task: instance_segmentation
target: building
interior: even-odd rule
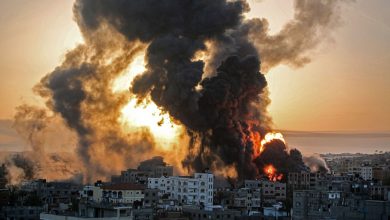
[[[103,191],[100,186],[84,186],[83,190],[80,191],[80,197],[86,200],[87,201],[99,202],[103,201]]]
[[[173,176],[173,166],[169,165],[164,162],[163,157],[156,156],[149,160],[142,161],[138,167],[138,170],[141,171],[150,172],[151,174],[150,178],[151,177],[156,178],[163,176]]]
[[[234,195],[233,205],[232,208],[240,210],[248,214],[249,212],[254,211],[259,211],[261,206],[261,189],[257,188],[258,189],[245,188],[241,188],[236,191]]]
[[[51,212],[49,211],[60,213],[64,213],[70,211],[72,208],[72,201],[79,198],[79,194],[81,187],[80,185],[68,182],[47,182],[43,180],[37,180],[34,187],[37,187],[33,191],[37,192],[40,197],[44,199],[45,207],[44,212]],[[43,188],[39,188],[43,185],[41,184],[45,184]]]
[[[282,201],[286,200],[286,183],[278,182],[280,181],[259,180],[245,180],[243,185],[247,188],[254,189],[261,189],[262,200],[266,202],[270,202],[273,203],[277,201]]]
[[[292,172],[288,174],[288,178],[287,183],[290,188],[294,190],[298,189],[299,190],[306,189],[310,189],[315,188],[319,179],[321,179],[324,174],[320,173],[300,172]]]
[[[115,176],[115,175],[110,178],[113,183],[120,183],[118,182],[126,183],[130,183],[147,184],[147,178],[158,178],[162,176],[173,176],[173,166],[169,165],[165,163],[162,157],[157,156],[151,159],[147,160],[141,162],[137,169],[129,169],[125,171],[122,171],[120,176]]]
[[[340,192],[325,191],[311,190],[298,190],[293,192],[293,216],[292,216],[294,220],[318,219],[324,219],[330,217],[330,209],[332,206],[341,205],[342,200]]]
[[[162,213],[158,213],[158,214],[155,219],[158,220],[189,220],[189,218],[184,216],[182,212],[164,212]]]
[[[361,179],[368,180],[372,180],[373,176],[373,168],[370,166],[363,166],[361,167],[361,171],[360,176],[363,178]]]
[[[158,189],[160,192],[160,196],[164,196],[169,198],[178,200],[182,204],[192,205],[213,206],[213,182],[214,178],[213,174],[209,173],[195,173],[193,177],[175,176],[164,176],[157,178],[148,178],[148,188],[153,189]]]
[[[367,199],[367,196],[358,195],[350,193],[345,193],[334,191],[304,190],[299,190],[294,192],[293,199],[293,214],[292,216],[294,220],[304,220],[313,219],[313,220],[328,219],[375,220],[373,219],[383,220],[390,219],[390,201],[371,200]]]
[[[157,189],[145,189],[144,192],[144,199],[143,203],[144,207],[156,207],[159,202],[159,190]]]
[[[118,183],[114,184],[95,186],[85,186],[83,190],[80,193],[80,197],[87,201],[91,201],[97,203],[104,202],[117,203],[128,204],[132,204],[137,201],[141,203],[144,199],[144,193],[145,187],[144,185],[128,183]]]
[[[133,212],[131,207],[119,207],[101,206],[86,204],[82,204],[80,208],[80,212],[79,216],[58,215],[46,213],[41,213],[39,219],[42,220],[134,220]]]
[[[211,210],[207,210],[201,209],[198,207],[188,206],[190,207],[183,207],[183,213],[187,215],[191,220],[208,220],[212,219],[219,220],[233,220],[237,217],[241,216],[241,212],[237,210],[224,209],[218,208],[214,208]]]
[[[13,219],[17,220],[24,219],[38,220],[39,218],[40,213],[44,211],[42,206],[4,206],[0,211],[0,212],[4,212],[2,214],[5,219]]]
[[[262,200],[265,202],[272,203],[274,203],[278,201],[285,201],[286,199],[286,184],[278,181],[274,181],[262,180],[261,183]]]
[[[103,200],[106,201],[114,203],[131,204],[132,204],[137,201],[142,202],[144,198],[144,192],[145,186],[137,184],[125,183],[118,183],[120,184],[105,185],[101,187],[102,191]]]
[[[374,185],[370,187],[370,195],[371,199],[376,200],[390,201],[389,200],[388,195],[390,191],[390,186]]]

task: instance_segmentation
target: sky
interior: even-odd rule
[[[273,119],[275,129],[301,131],[381,132],[390,130],[390,4],[389,0],[357,0],[341,7],[341,24],[332,34],[332,38],[327,38],[313,54],[313,61],[302,68],[293,68],[281,65],[271,70],[267,75],[272,102],[268,110]],[[78,28],[72,18],[72,1],[68,0],[1,0],[0,5],[0,119],[9,119],[13,117],[15,107],[23,103],[37,104],[43,101],[33,94],[31,88],[46,74],[58,65],[66,52],[82,41]],[[293,16],[293,2],[284,0],[248,0],[252,9],[247,17],[264,17],[269,20],[271,31],[275,33]]]

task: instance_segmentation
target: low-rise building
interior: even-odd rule
[[[2,211],[5,218],[6,219],[13,219],[17,220],[22,219],[27,219],[38,220],[39,218],[40,213],[44,211],[42,206],[6,206],[1,208],[0,211],[1,213]]]
[[[87,201],[91,201],[97,203],[104,202],[117,203],[128,204],[132,204],[137,201],[141,203],[144,199],[144,193],[145,187],[144,185],[128,183],[118,183],[114,184],[95,186],[85,186],[83,190],[80,193],[80,197]]]
[[[126,183],[120,183],[118,184],[106,185],[101,187],[102,191],[103,199],[110,202],[115,203],[132,204],[137,201],[142,202],[144,198],[144,192],[145,186],[136,184]]]
[[[198,207],[188,206],[190,207],[183,207],[183,213],[184,213],[192,220],[208,220],[212,219],[219,220],[233,220],[237,217],[241,216],[241,212],[237,210],[224,209],[218,208],[213,208],[212,210],[208,210],[202,209]]]
[[[261,189],[241,188],[236,191],[234,195],[234,202],[232,207],[248,213],[251,211],[259,211],[261,206]]]

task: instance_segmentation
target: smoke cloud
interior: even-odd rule
[[[330,170],[327,165],[326,162],[320,155],[315,154],[310,156],[306,156],[303,158],[305,165],[311,169],[309,170],[313,172],[317,172],[326,173],[330,171]]]
[[[262,138],[272,129],[272,121],[266,112],[269,101],[266,79],[260,70],[266,71],[282,63],[299,68],[310,61],[310,54],[337,23],[339,16],[337,12],[340,1],[334,0],[315,1],[295,0],[295,17],[278,33],[272,36],[268,32],[268,21],[264,19],[245,19],[245,15],[250,9],[246,1],[211,0],[76,0],[73,9],[75,19],[83,35],[84,43],[67,53],[61,65],[45,76],[33,90],[45,99],[47,107],[55,117],[60,116],[68,127],[76,133],[78,141],[76,153],[81,161],[85,181],[91,181],[134,165],[151,154],[163,155],[170,164],[183,166],[187,171],[200,171],[207,168],[231,177],[252,178],[261,174],[265,164],[271,161],[280,172],[306,169],[301,154],[298,150],[288,150],[285,144],[276,140],[267,144],[262,154],[254,156]],[[137,99],[138,103],[153,102],[176,123],[184,127],[185,131],[174,148],[167,152],[160,149],[148,130],[125,131],[118,119],[124,106],[132,99]],[[130,92],[116,93],[112,92],[112,82],[124,73],[134,58],[145,52],[146,71],[132,79]],[[45,127],[39,120],[47,116],[43,111],[31,116],[37,119],[39,123],[26,126],[36,133]],[[45,152],[35,142],[31,143],[40,155]],[[38,139],[28,132],[26,139]]]

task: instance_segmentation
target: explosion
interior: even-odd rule
[[[274,181],[273,182],[282,180],[283,176],[283,174],[278,174],[277,171],[273,165],[269,165],[265,167],[264,170],[265,175],[267,176],[270,181]]]
[[[281,143],[285,144],[284,136],[280,133],[274,132],[270,132],[269,134],[268,132],[260,142],[256,142],[255,145],[257,150],[255,150],[253,155],[253,159],[256,160],[256,158],[260,158],[262,153],[263,153],[267,146],[268,145],[275,141],[281,142]],[[265,165],[263,169],[263,173],[267,176],[270,181],[278,181],[282,180],[283,176],[283,174],[278,174],[276,168],[271,164],[267,165]]]
[[[171,146],[176,142],[182,131],[180,126],[171,121],[170,116],[149,99],[142,100],[142,103],[138,102],[133,96],[125,106],[120,110],[121,114],[118,120],[123,126],[126,132],[131,132],[135,130],[140,130],[145,129],[149,130],[152,136],[162,144],[158,145],[165,150],[172,150]],[[112,86],[112,91],[115,93],[120,93],[127,92],[130,85],[134,78],[146,70],[144,59],[145,54],[143,52],[141,55],[135,58],[133,62],[129,65],[128,71],[124,74],[116,79],[115,80]]]
[[[310,61],[310,53],[327,34],[339,17],[336,12],[340,0],[313,1],[309,0],[295,0],[295,17],[277,34],[269,35],[268,20],[259,18],[247,19],[244,15],[251,9],[245,0],[141,0],[76,0],[72,10],[85,42],[67,53],[62,63],[40,81],[33,90],[46,100],[47,111],[63,120],[64,124],[77,136],[76,155],[82,163],[80,167],[86,183],[98,178],[103,179],[111,174],[135,165],[140,161],[154,155],[164,156],[167,162],[177,167],[179,172],[193,172],[208,169],[226,176],[241,179],[250,179],[266,173],[271,180],[283,178],[281,173],[306,169],[300,152],[295,149],[288,150],[281,134],[272,132],[272,121],[267,112],[269,102],[267,83],[264,73],[281,63],[296,67],[302,66]]]

